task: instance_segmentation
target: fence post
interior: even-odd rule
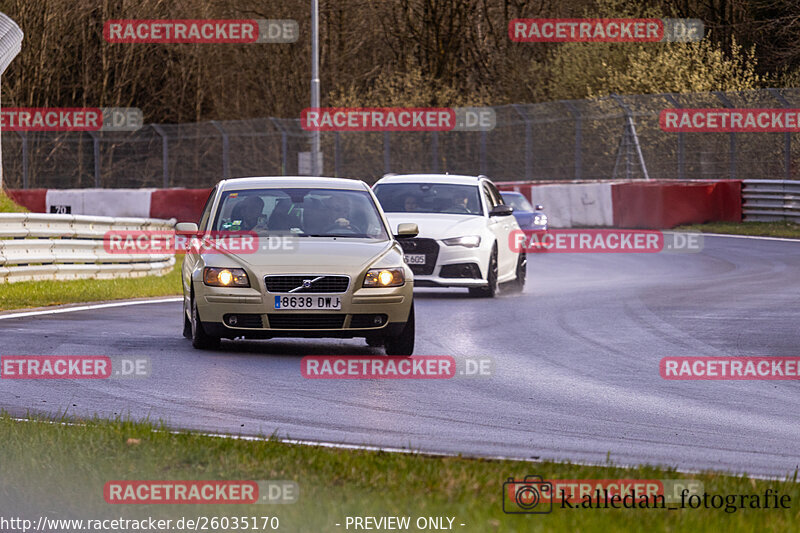
[[[736,149],[736,133],[731,131],[729,139],[729,167],[730,179],[736,179],[737,170]],[[719,99],[726,108],[734,108],[733,105],[723,92],[719,91],[712,91],[713,94]]]
[[[21,139],[22,157],[22,181],[23,189],[28,189],[29,185],[29,164],[28,143],[27,132],[21,131],[17,131],[17,132]]]
[[[480,175],[488,175],[487,152],[487,142],[488,134],[486,130],[481,130],[480,134],[479,159]]]
[[[439,142],[438,131],[432,131],[431,134],[432,166],[431,167],[433,173],[439,173]]]
[[[162,164],[163,188],[169,188],[168,156],[168,139],[166,133],[160,125],[154,124],[150,124],[156,132],[162,139]]]
[[[574,174],[574,179],[578,180],[582,179],[582,116],[579,110],[572,102],[564,100],[560,102],[565,105],[573,116],[575,121]]]
[[[625,128],[623,134],[623,141],[626,147],[626,179],[632,179],[630,155],[630,146],[629,142],[632,142],[637,154],[639,161],[645,180],[650,180],[649,175],[645,163],[641,149],[633,118],[633,114],[629,107],[624,102],[619,95],[611,94],[610,96],[623,110],[625,117]],[[618,154],[617,161],[618,163],[622,147],[621,142]],[[617,166],[615,163],[614,175],[616,175],[616,170]]]
[[[525,153],[524,157],[525,161],[525,181],[532,181],[533,168],[532,147],[532,131],[530,119],[522,107],[518,104],[512,104],[512,107],[523,120],[525,124]]]
[[[94,172],[94,188],[100,188],[100,160],[99,143],[99,139],[95,131],[88,131],[88,132],[92,139],[93,143],[93,150]]]
[[[390,134],[387,130],[383,135],[384,153],[384,174],[387,174],[391,172],[390,168],[391,164],[390,157]]]
[[[678,132],[678,179],[685,179],[685,132]],[[674,108],[679,109],[682,107],[672,94],[664,94],[664,96]]]
[[[341,156],[340,135],[340,131],[334,131],[334,177],[340,177]]]
[[[784,178],[787,180],[791,180],[791,132],[788,131],[784,133],[784,163],[785,169]],[[791,104],[783,97],[777,89],[773,88],[769,88],[768,90],[773,97],[780,102],[784,108],[791,108]]]
[[[222,139],[222,152],[223,174],[223,179],[229,179],[230,177],[229,145],[229,138],[226,131],[224,129],[217,121],[211,119],[210,123],[220,132]]]
[[[286,175],[287,171],[288,145],[287,132],[283,125],[274,117],[270,119],[276,127],[280,130],[282,138],[282,160],[281,169],[282,175]]]

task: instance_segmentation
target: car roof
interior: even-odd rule
[[[218,183],[219,191],[224,191],[267,188],[321,188],[364,191],[368,188],[362,180],[352,179],[321,177],[297,176],[268,176],[266,177],[255,177],[237,178],[224,180]]]
[[[454,175],[448,174],[406,174],[404,175],[394,175],[386,176],[376,182],[376,184],[393,183],[426,183],[447,184],[478,185],[481,179],[487,179],[483,176]]]
[[[499,191],[501,195],[515,195],[524,196],[521,192],[515,191]]]

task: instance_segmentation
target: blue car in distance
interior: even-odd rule
[[[548,221],[542,205],[537,205],[533,207],[522,193],[510,191],[504,191],[501,195],[506,204],[513,207],[513,213],[521,229],[526,230],[547,230],[548,226]]]

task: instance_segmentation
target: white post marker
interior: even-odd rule
[[[0,78],[10,63],[18,54],[21,50],[21,45],[23,38],[23,33],[16,23],[3,13],[0,13]],[[2,189],[3,181],[2,160],[1,156],[2,152],[0,147],[0,190]]]
[[[320,108],[320,90],[319,67],[319,0],[311,0],[311,22],[312,44],[311,108]],[[320,132],[316,130],[312,132],[311,167],[311,176],[320,176],[322,172],[319,164],[320,144]]]

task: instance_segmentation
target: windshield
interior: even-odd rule
[[[376,184],[374,191],[380,202],[385,212],[445,213],[475,215],[482,215],[477,186],[469,185],[435,184],[417,183]]]
[[[254,232],[260,236],[273,235],[282,235],[367,238],[386,241],[388,235],[376,206],[369,192],[331,189],[285,188],[269,188],[248,190],[230,191],[223,193],[216,215],[213,229],[219,231],[245,231]]]
[[[513,207],[515,211],[525,211],[530,212],[534,211],[531,205],[528,201],[522,194],[516,193],[501,193],[504,200],[507,204]]]

